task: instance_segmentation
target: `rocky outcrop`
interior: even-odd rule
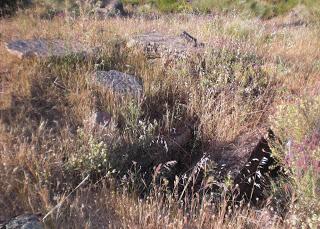
[[[43,229],[45,228],[44,225],[38,215],[30,214],[24,214],[11,219],[8,221],[4,223],[0,223],[0,229]]]
[[[221,192],[227,192],[230,198],[228,199],[230,206],[239,205],[240,202],[250,203],[254,205],[259,206],[269,197],[268,190],[273,179],[277,179],[284,174],[284,169],[281,167],[273,156],[270,144],[275,138],[271,130],[267,136],[260,137],[251,137],[247,136],[240,138],[238,142],[235,141],[229,149],[216,149],[212,155],[205,155],[195,164],[190,173],[196,173],[195,179],[192,183],[193,186],[188,188],[191,193],[195,192],[204,194],[212,192],[216,194],[219,202]],[[225,183],[226,179],[231,179],[233,184],[231,187],[226,187]]]
[[[89,48],[77,42],[69,42],[62,40],[52,40],[44,39],[38,38],[40,39],[24,40],[16,40],[6,43],[6,47],[7,51],[16,56],[20,58],[37,57],[43,58],[54,57],[62,57],[70,55],[74,55],[85,56],[94,52],[95,50]]]
[[[233,180],[233,186],[229,187],[230,197],[230,205],[238,204],[242,201],[258,206],[268,198],[268,190],[273,179],[278,179],[279,177],[284,175],[284,169],[273,156],[271,146],[276,141],[278,145],[282,143],[278,140],[270,129],[265,136],[251,136],[252,133],[241,137],[236,141],[232,145],[229,149],[223,149],[216,155],[209,157],[209,160],[213,162],[217,165],[216,169],[213,174],[214,178],[221,182],[223,184],[227,176]],[[214,190],[217,187],[213,187]]]
[[[136,97],[140,97],[142,95],[143,89],[142,83],[140,79],[135,76],[134,76],[114,70],[109,70],[111,71],[98,71],[94,73],[93,80],[94,83],[99,85],[108,90],[112,90],[114,93],[122,95],[128,94],[132,95]]]

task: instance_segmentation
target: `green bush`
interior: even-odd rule
[[[93,135],[85,136],[83,129],[78,129],[78,138],[76,143],[80,146],[78,149],[77,154],[71,156],[66,166],[67,170],[77,172],[83,176],[90,175],[94,177],[98,175],[104,174],[109,171],[110,167],[109,154],[109,149],[107,145],[102,141],[95,139]]]

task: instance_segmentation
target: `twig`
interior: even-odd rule
[[[81,181],[77,187],[73,190],[64,198],[54,207],[43,217],[42,221],[44,222],[46,218],[54,212],[57,208],[61,207],[61,206],[66,199],[74,192],[83,184],[84,184],[87,179],[88,181],[88,179],[90,175],[86,175],[88,176],[84,178],[85,179]]]

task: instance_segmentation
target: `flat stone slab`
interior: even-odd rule
[[[44,229],[44,225],[41,221],[39,217],[36,215],[28,214],[24,214],[26,215],[21,215],[14,218],[13,218],[7,222],[2,224],[0,224],[0,228],[3,229]]]
[[[204,49],[204,44],[197,41],[198,40],[186,32],[184,32],[178,36],[172,36],[166,35],[156,32],[152,32],[150,33],[146,33],[135,36],[130,39],[127,43],[127,48],[136,48],[142,50],[147,57],[150,58],[175,57],[174,58],[184,59],[203,53]]]
[[[6,43],[6,49],[12,54],[20,58],[31,57],[39,57],[43,58],[54,57],[62,57],[70,55],[81,55],[85,56],[89,54],[89,53],[94,51],[89,49],[83,45],[75,42],[69,42],[62,40],[35,39],[31,40],[16,40]]]
[[[96,71],[93,78],[94,78],[94,82],[108,89],[111,89],[113,92],[121,94],[130,94],[136,96],[140,97],[138,96],[142,95],[143,89],[142,83],[141,83],[140,79],[134,76],[114,70],[109,70],[111,71]]]

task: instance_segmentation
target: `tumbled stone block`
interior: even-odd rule
[[[170,36],[155,32],[147,33],[138,35],[130,39],[127,43],[127,48],[136,48],[142,50],[147,57],[150,58],[175,57],[173,58],[185,59],[194,55],[197,55],[205,50],[203,49],[204,43],[199,43],[196,38],[192,37],[191,35],[184,31],[180,36]]]
[[[95,82],[104,87],[111,90],[116,93],[123,94],[130,94],[135,96],[139,96],[142,95],[143,89],[142,83],[141,82],[137,77],[124,73],[115,70],[111,70],[109,71],[97,71],[94,76],[94,82]]]

